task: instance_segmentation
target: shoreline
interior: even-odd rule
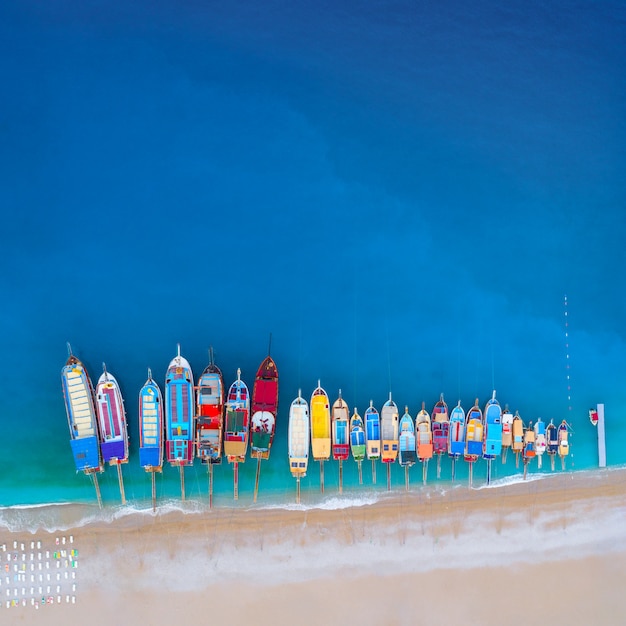
[[[463,618],[444,596],[456,585],[459,599],[477,611],[475,623],[496,623],[474,598],[471,580],[479,582],[483,599],[489,586],[532,584],[533,588],[540,581],[557,586],[607,583],[608,606],[626,609],[618,584],[626,573],[626,529],[622,523],[626,509],[626,469],[562,473],[549,478],[474,489],[459,486],[442,493],[437,491],[392,493],[374,503],[344,508],[217,508],[205,513],[170,512],[154,515],[127,515],[109,522],[94,521],[73,530],[73,545],[81,550],[75,604],[10,608],[27,623],[62,621],[98,610],[114,620],[114,607],[123,602],[126,616],[142,617],[145,623],[163,623],[160,618],[176,619],[176,605],[199,605],[185,610],[202,620],[201,606],[213,616],[230,620],[234,610],[239,619],[254,619],[259,623],[297,617],[296,609],[302,605],[317,622],[329,609],[311,602],[313,597],[333,599],[341,615],[341,599],[353,591],[364,598],[383,591],[398,599],[386,622],[377,603],[369,613],[361,604],[351,612],[366,624],[409,623],[421,606],[417,587],[440,599],[448,614]],[[554,609],[553,618],[578,623],[590,599],[582,593]],[[54,540],[55,533],[40,531],[36,533],[9,533],[10,541]],[[274,597],[267,621],[254,616],[256,597]],[[207,598],[220,598],[220,608],[213,607]],[[437,614],[429,615],[429,620],[438,623]]]

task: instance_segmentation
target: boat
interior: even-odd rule
[[[300,479],[306,476],[308,463],[310,426],[309,425],[309,407],[306,401],[301,397],[301,390],[299,390],[297,398],[293,400],[290,407],[288,429],[288,455],[291,474],[297,479],[297,501],[299,504],[300,498]]]
[[[383,405],[380,424],[381,428],[382,448],[382,463],[391,463],[396,461],[398,454],[399,420],[399,415],[397,407],[393,400],[390,392],[388,401]]]
[[[349,426],[350,422],[349,409],[341,394],[341,390],[339,390],[339,397],[333,404],[331,414],[332,452],[332,459],[342,461],[348,459],[350,450]]]
[[[365,423],[366,449],[366,457],[372,461],[379,460],[381,452],[380,445],[380,416],[378,411],[373,405],[373,401],[370,401],[370,405],[366,410],[364,415]]]
[[[350,420],[350,448],[353,459],[359,464],[359,470],[361,462],[364,460],[366,453],[366,441],[363,421],[356,408],[356,406]]]
[[[412,417],[408,411],[408,407],[405,407],[405,412],[399,422],[399,446],[398,461],[401,466],[412,466],[417,460],[415,429]]]
[[[558,453],[559,447],[558,430],[556,424],[555,426],[552,419],[546,428],[546,451],[550,459],[551,466],[551,470],[554,471],[555,467],[555,458]]]
[[[536,446],[535,448],[536,439],[535,432],[531,421],[528,426],[524,432],[524,439],[523,456],[525,461],[528,461],[536,456]]]
[[[502,413],[501,421],[502,427],[502,462],[505,463],[508,449],[512,446],[512,434],[513,414],[509,410],[507,405]]]
[[[194,381],[190,363],[180,354],[180,343],[177,347],[177,354],[171,361],[166,372],[165,387],[165,435],[166,441],[165,452],[166,460],[174,467],[178,466],[180,473],[182,499],[185,500],[184,481],[184,467],[193,464],[195,435],[194,426]]]
[[[500,405],[496,398],[496,391],[494,390],[491,399],[487,402],[484,412],[484,421],[485,429],[483,445],[483,458],[487,460],[492,460],[497,456],[501,454],[502,448],[502,426],[501,422],[502,412]]]
[[[423,483],[426,484],[429,459],[433,457],[433,436],[431,426],[431,419],[429,413],[426,411],[424,402],[422,402],[422,408],[418,413],[415,420],[417,457],[423,464],[422,472],[423,474]]]
[[[224,434],[224,453],[229,463],[236,463],[245,462],[249,438],[250,399],[248,387],[241,378],[241,369],[237,368],[237,378],[231,385],[228,392],[226,402],[226,412]]]
[[[524,431],[523,446],[523,451],[522,453],[524,465],[524,479],[526,478],[528,465],[536,455],[536,450],[535,445],[536,441],[535,432],[531,421],[528,426]]]
[[[590,409],[589,410],[589,417],[590,421],[593,426],[597,426],[599,419],[598,413],[597,409],[592,408]]]
[[[397,405],[393,402],[391,392],[389,393],[389,399],[383,406],[380,418],[382,451],[381,458],[382,462],[387,464],[387,485],[389,491],[391,488],[391,463],[395,462],[398,456],[399,442],[399,415]]]
[[[371,462],[372,468],[372,482],[376,485],[376,461],[380,459],[381,453],[380,424],[380,416],[378,411],[373,405],[373,401],[370,399],[370,406],[366,409],[364,417],[365,421],[366,455]]]
[[[311,446],[313,459],[320,462],[320,483],[321,491],[324,492],[324,481],[323,462],[329,460],[331,452],[331,416],[330,405],[328,396],[318,380],[318,385],[311,396],[310,408]]]
[[[104,471],[100,450],[98,426],[94,401],[94,392],[91,380],[85,367],[81,361],[72,354],[71,347],[68,342],[68,358],[61,372],[62,386],[70,435],[70,443],[77,472],[81,471],[88,475],[93,476],[99,505],[102,505],[97,477],[97,473]]]
[[[225,394],[223,375],[221,370],[214,362],[212,347],[209,351],[209,363],[203,371],[198,380],[196,395],[196,449],[197,455],[201,462],[209,465],[221,463],[222,455],[222,444],[224,420]]]
[[[107,462],[112,466],[117,466],[118,475],[122,504],[126,502],[121,470],[121,464],[127,463],[129,454],[127,424],[123,400],[119,384],[113,375],[108,372],[103,362],[103,371],[96,386],[96,411],[99,423],[100,439],[100,445],[103,462]]]
[[[260,476],[261,460],[268,460],[276,428],[276,419],[278,412],[278,400],[279,396],[278,379],[278,372],[276,364],[272,357],[268,354],[259,367],[256,373],[252,396],[252,412],[250,434],[251,457],[257,459],[257,463],[253,501],[256,503]]]
[[[364,426],[362,418],[358,413],[356,406],[350,420],[350,448],[352,456],[357,463],[359,480],[359,484],[362,484],[362,461],[364,460],[366,452],[366,443]]]
[[[521,418],[516,410],[512,423],[512,439],[511,450],[516,454],[516,467],[519,467],[519,457],[523,450],[524,444],[523,440],[524,434],[524,426]]]
[[[476,399],[475,404],[467,413],[466,424],[466,437],[465,460],[471,463],[475,461],[482,455],[484,432],[483,415],[478,403],[478,399]]]
[[[431,428],[431,419],[429,414],[426,410],[423,402],[422,407],[415,419],[416,433],[417,455],[420,461],[426,461],[432,458],[434,449],[433,444],[433,436]]]
[[[256,373],[252,396],[252,409],[250,442],[252,458],[268,460],[275,433],[278,408],[279,389],[278,384],[278,370],[275,362],[269,354],[260,365]]]
[[[542,465],[542,457],[546,450],[546,426],[542,419],[538,418],[536,422],[534,427],[535,435],[535,447],[537,460],[538,464],[538,468],[541,469]]]
[[[233,464],[234,474],[234,499],[238,500],[238,464],[245,462],[249,438],[250,400],[248,387],[241,379],[241,369],[237,368],[237,378],[230,386],[226,400],[224,435],[223,441],[224,453],[229,463]]]
[[[339,461],[339,491],[342,492],[343,482],[343,461],[348,459],[350,435],[349,430],[349,409],[342,397],[340,388],[338,398],[333,404],[331,412],[331,433],[332,455],[333,459]]]
[[[330,406],[328,396],[318,380],[318,385],[312,395],[310,404],[311,434],[311,443],[313,459],[317,461],[325,461],[330,458],[331,450],[331,419]]]
[[[478,404],[478,398],[476,398],[474,406],[467,412],[466,421],[466,442],[464,458],[469,464],[469,483],[471,488],[473,479],[473,463],[482,455],[484,434],[483,414]]]
[[[563,419],[561,423],[558,427],[558,454],[561,459],[562,469],[565,470],[565,459],[569,454],[569,442],[568,438],[569,434],[569,427],[568,423]]]
[[[450,415],[450,420],[448,433],[449,437],[448,442],[448,455],[452,458],[451,479],[455,480],[456,460],[461,458],[464,454],[465,448],[465,425],[466,419],[465,412],[461,406],[460,399],[457,405],[452,411]]]
[[[158,385],[152,378],[152,372],[148,368],[148,378],[139,392],[139,461],[144,470],[151,473],[153,510],[156,510],[156,495],[155,472],[162,472],[163,460],[163,400],[161,391]]]
[[[434,406],[431,417],[432,432],[433,438],[433,452],[437,455],[441,455],[447,452],[448,446],[449,420],[448,408],[442,392],[439,400]]]
[[[464,455],[465,449],[465,424],[466,418],[465,413],[459,400],[457,405],[452,411],[450,415],[448,450],[448,455],[454,459],[457,459]]]

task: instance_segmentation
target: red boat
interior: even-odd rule
[[[261,364],[257,371],[253,388],[252,401],[251,436],[251,458],[268,459],[275,432],[278,403],[278,373],[276,364],[269,354]]]

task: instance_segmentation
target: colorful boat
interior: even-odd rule
[[[68,359],[61,372],[62,386],[70,434],[70,442],[75,463],[76,471],[80,471],[93,476],[99,503],[101,506],[101,499],[96,474],[104,470],[100,452],[98,426],[95,408],[93,387],[89,376],[82,362],[72,354],[70,346],[68,342]]]
[[[562,469],[565,469],[565,459],[569,454],[569,427],[568,423],[563,419],[561,423],[558,427],[558,455],[560,456],[562,465]]]
[[[511,450],[516,454],[516,467],[519,467],[519,457],[523,450],[524,444],[523,440],[524,434],[524,426],[521,418],[516,410],[512,423],[512,439]]]
[[[151,370],[148,368],[148,378],[139,392],[139,458],[140,464],[147,472],[162,471],[163,459],[163,401],[161,391],[157,383],[153,380]]]
[[[275,362],[269,354],[260,365],[256,373],[252,396],[251,439],[251,457],[265,460],[269,458],[271,446],[273,441],[276,427],[276,419],[278,412],[279,384],[277,367]]]
[[[366,453],[366,441],[363,421],[356,408],[356,406],[350,420],[350,448],[353,459],[359,464],[364,460]]]
[[[597,426],[599,419],[598,413],[597,409],[592,408],[590,409],[589,410],[589,417],[590,421],[593,426]]]
[[[179,466],[181,488],[181,498],[185,500],[184,467],[193,464],[195,435],[194,424],[194,381],[190,363],[180,354],[180,344],[177,344],[177,353],[168,366],[165,382],[165,435],[166,441],[165,452],[166,460],[174,467]]]
[[[350,448],[349,425],[350,419],[348,406],[342,397],[340,389],[339,392],[339,398],[333,403],[331,415],[332,449],[332,456],[334,460],[344,461],[348,459]]]
[[[555,426],[552,419],[546,428],[546,451],[550,459],[551,466],[551,470],[554,471],[555,467],[555,458],[558,453],[559,448],[558,431],[557,426]]]
[[[525,463],[532,459],[536,456],[536,439],[535,432],[531,421],[528,426],[524,432],[524,439],[523,456]]]
[[[298,504],[300,500],[300,479],[306,475],[308,463],[310,427],[309,420],[309,408],[307,402],[301,397],[301,390],[299,390],[297,399],[293,400],[290,407],[288,429],[288,455],[291,474],[297,479],[297,500]]]
[[[485,429],[483,447],[483,458],[487,460],[492,460],[502,452],[502,426],[501,422],[502,412],[500,405],[496,398],[496,391],[494,390],[491,398],[487,403],[484,413],[484,419]]]
[[[153,380],[151,370],[148,368],[148,379],[139,392],[139,456],[140,464],[146,472],[151,472],[153,510],[156,510],[156,495],[155,472],[162,472],[163,460],[163,401],[161,391],[157,383]]]
[[[542,419],[538,418],[536,422],[534,427],[535,435],[535,447],[538,464],[538,468],[541,469],[542,465],[542,457],[546,450],[546,426]]]
[[[536,441],[535,432],[531,421],[524,432],[523,447],[522,457],[523,456],[524,469],[523,471],[524,479],[526,479],[528,466],[529,464],[536,455],[536,450],[535,445]]]
[[[431,419],[429,414],[426,410],[423,402],[422,407],[416,417],[415,423],[416,431],[417,456],[420,461],[426,461],[433,457],[433,436],[431,426]]]
[[[405,407],[405,412],[399,422],[399,446],[398,461],[401,466],[412,466],[417,460],[415,428],[412,418],[408,411],[408,407]]]
[[[380,415],[373,405],[373,401],[370,401],[370,406],[366,409],[364,417],[365,421],[366,453],[368,459],[375,461],[379,459],[381,453],[380,430]]]
[[[103,362],[103,371],[96,387],[96,407],[101,438],[100,444],[103,461],[114,465],[128,462],[128,439],[125,409],[119,385],[115,377],[106,370],[106,366]]]
[[[180,353],[180,345],[177,346],[177,354],[170,363],[166,372],[165,389],[165,424],[166,446],[166,459],[173,466],[183,467],[187,465],[193,464],[195,435],[194,428],[194,380],[190,364]]]
[[[318,380],[318,385],[312,395],[310,404],[311,438],[312,455],[314,460],[322,462],[330,459],[331,449],[331,417],[330,406],[328,396]]]
[[[502,462],[506,463],[506,455],[508,450],[512,444],[512,434],[513,414],[509,410],[507,405],[502,413],[501,421],[502,427]]]
[[[247,385],[241,379],[241,369],[237,368],[237,378],[231,385],[228,392],[226,402],[226,411],[224,433],[224,453],[229,463],[241,463],[245,462],[248,445],[249,437],[250,399]]]
[[[465,426],[466,418],[465,413],[459,400],[457,406],[451,411],[450,417],[448,451],[449,456],[456,460],[465,454]]]
[[[399,440],[399,415],[397,407],[393,400],[390,392],[388,401],[383,405],[380,424],[381,428],[382,448],[382,463],[392,463],[396,461],[398,454]]]
[[[442,392],[439,400],[434,406],[432,413],[432,420],[433,450],[434,454],[441,455],[447,452],[448,448],[449,430],[449,419],[448,408]]]
[[[214,362],[213,352],[210,348],[209,355],[209,363],[205,368],[199,378],[196,394],[196,454],[203,464],[221,464],[225,400],[225,391],[222,371]]]
[[[476,399],[475,404],[468,412],[466,422],[466,443],[464,456],[465,460],[471,463],[475,461],[482,455],[484,434],[483,414],[478,404],[478,399]]]
[[[126,416],[123,400],[119,384],[113,375],[108,372],[103,362],[103,371],[96,387],[96,412],[98,417],[100,434],[100,444],[103,461],[117,467],[119,485],[120,489],[122,504],[126,502],[121,469],[121,464],[128,463],[128,438]]]

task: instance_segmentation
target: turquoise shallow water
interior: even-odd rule
[[[286,459],[287,411],[300,386],[308,398],[319,378],[333,401],[338,391],[363,414],[371,398],[379,409],[389,393],[415,416],[423,400],[430,411],[442,391],[449,404],[485,403],[495,387],[499,400],[528,420],[568,420],[574,430],[569,469],[589,469],[596,464],[595,431],[586,417],[590,405],[606,403],[608,464],[626,464],[623,446],[626,299],[619,287],[624,268],[625,76],[625,16],[621,3],[508,3],[439,4],[305,3],[287,9],[281,4],[180,7],[166,1],[115,8],[6,2],[0,10],[0,71],[7,95],[0,116],[0,204],[3,216],[0,325],[1,506],[94,500],[90,480],[74,472],[60,381],[68,340],[96,379],[103,360],[122,385],[131,433],[131,460],[123,472],[129,501],[141,504],[149,495],[149,480],[138,465],[137,395],[150,366],[161,384],[178,341],[198,377],[212,345],[228,386],[240,367],[249,386],[266,350],[270,331],[280,375],[278,431],[271,457],[261,471],[261,497],[291,503],[296,492]],[[187,497],[201,502],[208,486],[205,470],[198,464],[186,472]],[[227,465],[215,470],[216,502],[232,504],[232,470]],[[372,488],[368,463],[361,488],[352,461],[345,466],[344,485],[351,495]],[[251,503],[255,465],[249,461],[240,470],[240,506]],[[158,481],[159,499],[178,497],[178,471],[168,468]],[[119,497],[115,474],[108,469],[100,480],[106,505],[116,505]],[[319,469],[313,464],[302,489],[312,497],[319,492]],[[337,463],[324,467],[328,495],[337,492]],[[496,479],[516,472],[512,457],[505,466],[494,464]],[[403,470],[393,468],[393,489],[403,489]],[[411,485],[418,490],[422,468],[411,469]],[[450,461],[443,460],[441,485],[450,479]],[[473,478],[484,481],[485,463],[478,464]],[[379,466],[377,489],[385,490],[384,468]],[[458,481],[467,481],[467,467],[460,463]],[[432,463],[428,483],[437,483]]]

